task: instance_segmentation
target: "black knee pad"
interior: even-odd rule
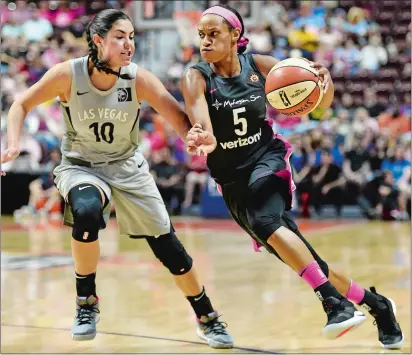
[[[186,273],[191,270],[193,262],[192,258],[188,254],[182,244],[177,238],[172,227],[172,229],[170,233],[156,237],[148,237],[146,238],[150,247],[155,255],[163,264],[174,275],[182,275]]]
[[[75,240],[87,243],[95,241],[98,239],[98,230],[105,227],[105,223],[103,219],[103,207],[102,198],[99,190],[96,186],[86,183],[75,186],[70,191],[68,195],[68,200],[71,207],[74,221],[72,235]],[[88,236],[84,240],[84,233],[87,232]]]
[[[275,211],[263,214],[257,213],[253,213],[248,215],[249,224],[254,232],[261,240],[266,241],[276,230],[282,226],[281,221],[281,215]]]

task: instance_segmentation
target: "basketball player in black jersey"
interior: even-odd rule
[[[327,263],[321,259],[299,231],[290,212],[294,187],[289,160],[292,150],[291,146],[281,135],[274,135],[266,120],[265,79],[270,70],[279,61],[271,56],[244,54],[248,40],[243,37],[244,29],[242,18],[237,11],[227,6],[214,6],[203,13],[198,27],[201,55],[205,61],[190,68],[182,79],[182,88],[185,100],[186,110],[193,125],[187,137],[189,153],[207,154],[208,167],[220,190],[232,217],[252,238],[257,246],[265,248],[296,271],[314,290],[322,303],[328,319],[323,332],[329,339],[337,338],[365,321],[365,315],[357,310],[351,301],[365,307],[375,319],[379,330],[379,340],[384,348],[400,348],[403,342],[403,335],[395,316],[396,309],[393,301],[377,293],[373,286],[369,292],[344,275],[328,267]],[[327,108],[332,104],[334,89],[328,70],[318,63],[310,63],[318,71],[325,91],[320,107]],[[206,144],[204,138],[215,137],[214,144]]]

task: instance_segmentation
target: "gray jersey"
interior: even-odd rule
[[[70,99],[69,104],[62,102],[65,122],[65,132],[62,142],[61,149],[63,157],[80,159],[94,163],[108,162],[126,159],[132,156],[137,149],[139,128],[138,117],[140,106],[136,95],[135,84],[135,79],[129,80],[118,78],[117,83],[109,90],[103,92],[92,85],[88,72],[88,56],[77,58],[69,61],[72,69],[72,79]],[[122,67],[120,72],[129,74],[135,78],[137,67],[133,62],[126,67]]]

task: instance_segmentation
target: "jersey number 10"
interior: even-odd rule
[[[103,123],[100,127],[100,133],[99,130],[99,123],[95,122],[89,126],[89,129],[93,129],[96,138],[96,142],[101,142],[101,139],[110,144],[114,141],[114,124],[109,122]]]

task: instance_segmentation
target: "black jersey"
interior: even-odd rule
[[[208,63],[202,62],[192,67],[199,70],[205,78],[206,84],[205,96],[208,104],[210,117],[214,134],[217,140],[217,147],[214,152],[208,155],[207,163],[213,178],[220,182],[227,182],[235,180],[244,172],[248,171],[265,151],[273,135],[272,129],[266,120],[266,97],[264,89],[265,79],[257,67],[251,54],[238,54],[241,66],[241,72],[237,77],[223,78],[213,72]]]

